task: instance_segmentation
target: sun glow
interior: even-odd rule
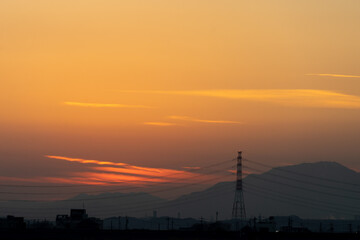
[[[204,174],[191,172],[182,170],[178,170],[161,168],[151,168],[132,165],[124,163],[120,163],[95,160],[89,160],[85,159],[46,155],[45,158],[75,162],[87,165],[99,165],[102,167],[87,167],[88,170],[92,170],[92,172],[83,172],[71,173],[75,176],[69,177],[70,181],[85,183],[110,184],[129,183],[133,184],[138,183],[146,183],[167,182],[172,183],[187,182],[210,179],[215,176]],[[48,178],[54,181],[59,180],[59,182],[68,182],[68,180],[62,180],[58,178]],[[107,165],[107,167],[103,167],[102,165]],[[191,168],[194,170],[200,168]]]

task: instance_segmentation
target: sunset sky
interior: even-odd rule
[[[232,0],[36,0],[1,0],[0,8],[0,182],[8,184],[82,184],[107,185],[112,184],[144,186],[163,182],[188,183],[197,180],[210,184],[235,178],[228,174],[238,150],[242,150],[245,158],[275,166],[280,166],[305,162],[335,161],[360,172],[360,0],[258,0],[254,1]],[[227,160],[228,164],[201,171],[204,167]]]

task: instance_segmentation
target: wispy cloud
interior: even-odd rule
[[[79,172],[81,173],[72,173],[72,176],[62,177],[48,177],[42,178],[42,182],[57,184],[70,184],[99,185],[103,186],[104,185],[117,185],[125,182],[118,179],[114,182],[115,181],[107,181],[104,179],[97,179],[85,177],[81,176],[87,173]]]
[[[153,107],[142,105],[132,105],[120,104],[102,103],[93,103],[75,102],[65,102],[63,103],[70,106],[85,107],[102,108],[153,108]]]
[[[172,126],[177,125],[176,123],[166,122],[145,122],[142,124],[146,125],[157,126]]]
[[[312,76],[317,76],[328,77],[343,78],[360,78],[360,76],[356,75],[351,75],[335,74],[307,74],[305,75]]]
[[[139,184],[148,183],[155,183],[166,182],[170,182],[169,180],[161,178],[153,178],[134,175],[119,174],[115,173],[93,172],[81,172],[83,173],[78,173],[77,175],[88,181],[93,182],[98,182],[105,183],[109,182],[114,183],[141,183]]]
[[[87,164],[107,165],[116,166],[127,166],[127,164],[123,163],[118,163],[103,161],[96,160],[92,160],[77,158],[73,158],[61,156],[45,155],[45,157],[53,159],[63,160],[73,162],[75,162]]]
[[[235,121],[219,120],[209,120],[194,118],[187,116],[169,116],[169,118],[177,120],[189,121],[193,122],[206,123],[225,124],[242,124],[242,122]]]
[[[209,97],[251,101],[262,102],[266,102],[290,106],[321,108],[337,108],[356,109],[360,108],[360,96],[346,94],[333,91],[310,89],[248,89],[243,90],[239,89],[224,90],[218,89],[220,90],[209,90],[187,91],[125,91],[135,93],[160,94],[181,95],[191,96]]]
[[[65,179],[59,178],[48,178],[48,180],[58,182],[67,183],[71,182],[76,183],[99,184],[117,184],[124,183],[139,184],[169,182],[168,183],[190,182],[195,179],[197,180],[202,179],[210,179],[211,175],[196,173],[188,171],[162,168],[153,168],[137,166],[124,163],[120,163],[96,160],[92,160],[79,158],[73,158],[61,156],[46,155],[47,158],[79,163],[89,165],[86,172],[82,172],[72,173],[72,175]]]
[[[119,172],[121,176],[124,176],[129,177],[127,176],[136,177],[141,177],[141,180],[144,181],[148,180],[149,181],[161,182],[172,181],[176,181],[180,179],[182,179],[186,176],[190,177],[194,177],[195,175],[193,173],[185,171],[177,170],[165,169],[161,169],[161,171],[148,171],[148,169],[143,170],[134,168],[132,167],[121,168],[113,167],[93,167],[92,170],[96,170],[97,172],[114,173],[119,174]],[[155,169],[150,169],[153,170]]]

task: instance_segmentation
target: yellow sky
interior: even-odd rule
[[[0,2],[0,157],[4,163],[0,175],[6,177],[39,176],[48,177],[40,166],[45,164],[47,170],[58,166],[42,156],[50,155],[118,162],[156,168],[179,169],[186,166],[196,167],[227,158],[231,159],[240,147],[251,158],[277,165],[307,161],[336,160],[350,167],[359,168],[358,157],[360,106],[360,32],[360,1],[323,0],[315,1],[261,0],[257,1],[219,0],[133,0],[129,1],[107,0],[53,0],[5,0]],[[15,163],[32,166],[34,175],[25,171],[15,172]],[[53,174],[62,175],[54,170]]]

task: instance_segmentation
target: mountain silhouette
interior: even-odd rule
[[[296,215],[303,218],[332,219],[352,219],[356,215],[360,215],[360,209],[357,205],[360,200],[360,174],[336,162],[315,162],[274,168],[261,174],[249,174],[243,181],[245,202],[247,217]],[[217,211],[219,219],[231,219],[232,204],[234,199],[235,181],[233,182],[221,182],[203,191],[190,193],[173,200],[166,200],[144,192],[130,193],[106,193],[95,195],[82,194],[70,199],[62,201],[40,202],[3,202],[3,213],[35,218],[55,218],[56,214],[67,214],[70,208],[81,208],[84,204],[90,216],[103,217],[122,216],[126,215],[138,217],[151,216],[155,209],[158,216],[187,217],[203,218],[207,220],[215,219]]]
[[[335,162],[317,162],[274,168],[262,174],[252,174],[243,179],[245,204],[248,217],[268,216],[275,215],[279,216],[284,215],[297,215],[303,218],[353,218],[360,211],[360,207],[357,209],[357,203],[360,199],[360,174]],[[231,217],[232,204],[234,199],[235,182],[221,182],[204,191],[185,195],[173,201],[177,206],[177,211],[181,212],[184,216],[201,216],[212,219],[218,211],[220,218],[226,219]],[[168,215],[176,209],[166,209]],[[180,204],[185,201],[189,202],[186,206]]]

